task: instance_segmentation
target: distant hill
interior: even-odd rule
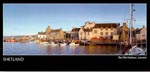
[[[37,35],[20,35],[16,36],[3,36],[3,38],[11,38],[9,37],[19,38],[24,37],[22,36],[29,37],[30,36],[35,37]]]

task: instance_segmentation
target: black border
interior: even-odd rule
[[[2,63],[0,69],[0,70],[7,71],[12,71],[10,70],[17,71],[24,71],[22,70],[29,71],[50,71],[48,70],[55,71],[63,71],[61,70],[68,71],[68,70],[71,71],[75,70],[80,71],[110,71],[112,70],[117,71],[121,70],[132,71],[143,71],[150,70],[150,68],[148,68],[148,65],[150,65],[148,59],[149,59],[147,55],[147,59],[132,59],[134,60],[128,59],[118,59],[118,56],[3,56],[5,57],[24,57],[25,59],[25,61],[21,62],[2,62],[2,59],[3,55],[2,54],[3,50],[1,50],[1,54],[0,59],[1,57],[1,61],[0,63]],[[119,0],[96,0],[98,1],[92,0],[73,0],[75,1],[67,0],[54,0],[50,2],[48,1],[50,0],[38,0],[35,2],[30,1],[31,4],[32,3],[109,3],[117,3],[121,1]],[[147,30],[148,32],[149,31],[148,26],[149,28],[149,18],[148,9],[150,5],[147,2],[147,0],[120,0],[122,1],[121,3],[147,3]],[[25,3],[29,3],[29,1],[25,0],[8,0],[3,0],[3,3]],[[148,34],[147,35],[147,42],[149,42]],[[149,50],[149,43],[147,43],[147,47]],[[1,23],[2,26],[1,26],[3,30],[3,23],[2,25]],[[3,39],[3,34],[1,36],[2,39]],[[2,34],[4,32],[1,29],[2,33],[1,31]],[[1,44],[2,49],[3,48],[2,45],[4,44]],[[3,8],[3,4],[2,7],[1,9]],[[4,42],[2,40],[0,41]],[[3,12],[3,10],[1,11]],[[3,13],[1,14],[3,15]],[[148,49],[147,51],[149,51]]]
[[[117,57],[109,56],[48,56],[50,57],[44,56],[37,56],[39,57],[31,56],[22,56],[26,59],[25,60],[24,62],[3,62],[3,69],[1,70],[12,71],[10,70],[20,71],[24,70],[31,71],[47,71],[52,70],[59,71],[63,70],[68,71],[66,70],[73,71],[75,70],[80,71],[98,71],[96,70],[105,71],[109,71],[113,70],[116,71],[121,70],[130,71],[128,70],[135,71],[142,71],[149,70],[148,67],[148,61],[143,59],[143,60],[137,59],[139,60],[133,59],[134,60],[128,59],[119,60]],[[14,56],[17,57],[19,56]],[[7,57],[9,57],[8,55]]]

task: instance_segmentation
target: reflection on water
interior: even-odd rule
[[[115,46],[110,45],[106,45],[92,46],[68,46],[70,45],[64,46],[58,46],[54,47],[42,45],[43,44],[29,43],[24,43],[14,42],[16,43],[3,42],[3,55],[9,55],[7,54],[12,55],[16,54],[19,55],[32,55],[30,54],[39,55],[47,55],[60,54],[58,55],[64,54],[62,55],[66,54],[64,55],[79,54],[114,54],[118,53],[119,49]]]

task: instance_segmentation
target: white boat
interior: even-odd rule
[[[74,46],[76,44],[72,42],[73,43],[68,44],[71,46]]]
[[[44,45],[50,45],[50,43],[46,42],[41,43]]]
[[[50,46],[57,46],[59,44],[50,44]]]
[[[138,47],[136,45],[134,46],[130,49],[129,50],[129,51],[124,54],[126,55],[145,55],[146,53],[142,48]]]
[[[68,44],[66,43],[61,43],[60,46],[66,46]]]
[[[73,46],[78,46],[80,44],[76,44],[73,42],[68,45]]]
[[[48,42],[38,42],[41,44],[48,44]]]
[[[35,43],[31,41],[31,42],[28,43]]]
[[[125,53],[125,55],[145,55],[146,53],[146,51],[145,50],[141,48],[136,45],[134,46]],[[130,7],[130,15],[131,13],[130,18],[131,16],[130,23],[130,33],[129,31],[130,35],[130,44],[132,44],[132,34],[133,20],[133,11],[135,11],[133,7],[133,4],[131,4]]]
[[[79,44],[74,44],[77,46],[79,46]]]
[[[59,45],[54,43],[54,42],[51,42],[50,45],[52,46],[56,46]]]

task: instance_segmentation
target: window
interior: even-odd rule
[[[111,35],[113,35],[113,32],[111,32]]]
[[[106,32],[105,35],[108,35],[108,32]]]
[[[99,33],[102,35],[103,35],[103,32]]]
[[[94,30],[94,33],[97,33],[97,30]]]

